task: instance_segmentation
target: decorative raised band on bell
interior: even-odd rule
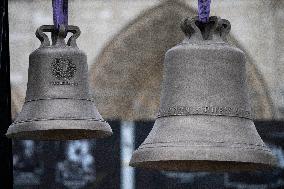
[[[37,99],[27,100],[26,98],[25,103],[28,102],[36,101],[45,100],[50,100],[65,99],[80,100],[89,101],[94,102],[94,99],[92,98],[88,99],[80,98],[40,98],[42,99]]]
[[[39,121],[44,121],[59,120],[67,120],[65,119],[72,120],[82,120],[95,121],[106,122],[102,119],[93,118],[85,117],[78,118],[76,117],[55,117],[46,119],[42,118],[35,118],[28,120],[24,120],[16,121],[12,124],[17,124],[30,122]]]
[[[76,26],[60,26],[58,31],[51,25],[43,25],[37,29],[36,36],[40,39],[41,43],[40,47],[30,54],[29,59],[29,68],[27,89],[25,101],[22,110],[8,129],[7,136],[12,138],[23,139],[58,140],[63,140],[89,138],[100,138],[112,135],[112,131],[108,123],[102,117],[99,113],[96,107],[89,88],[88,75],[87,58],[84,52],[77,47],[76,40],[80,34],[80,29]],[[52,45],[50,42],[45,32],[52,32]],[[65,44],[65,37],[68,32],[74,33]]]
[[[202,23],[197,17],[190,19],[185,19],[182,23],[181,27],[187,37],[179,44],[167,51],[165,56],[163,78],[159,112],[152,130],[145,140],[133,154],[130,162],[131,166],[144,168],[164,170],[193,171],[229,171],[250,170],[266,168],[276,165],[276,161],[270,150],[264,143],[256,131],[249,101],[246,81],[245,60],[245,55],[240,49],[227,43],[227,36],[231,27],[229,21],[215,17],[210,17],[208,23]]]
[[[175,107],[170,107],[159,111],[157,118],[175,116],[180,116],[199,115],[203,115],[222,116],[229,116],[243,118],[249,119],[253,119],[252,116],[251,112],[249,110],[245,110],[241,108],[235,108],[229,107],[223,106],[225,107],[213,106],[191,107],[185,106],[173,106]]]

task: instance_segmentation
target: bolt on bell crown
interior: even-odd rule
[[[251,108],[249,104],[245,70],[245,56],[241,50],[227,43],[226,37],[230,30],[230,25],[229,21],[215,17],[210,17],[208,23],[200,23],[197,17],[192,19],[185,19],[181,26],[186,36],[185,40],[181,43],[167,51],[164,62],[164,71],[159,113],[152,130],[146,139],[133,154],[130,165],[136,167],[165,170],[196,171],[222,171],[251,170],[265,168],[276,165],[276,161],[270,150],[266,146],[258,134],[252,119]]]
[[[11,138],[22,139],[59,140],[63,140],[89,138],[100,138],[110,136],[112,131],[108,123],[103,120],[96,107],[92,98],[89,88],[88,77],[87,58],[84,52],[79,49],[76,44],[76,40],[80,34],[80,29],[76,26],[68,26],[65,28],[62,24],[57,33],[53,25],[42,25],[36,32],[36,36],[40,39],[41,43],[40,47],[30,54],[29,61],[29,68],[27,89],[25,101],[22,110],[9,128],[6,135]],[[44,32],[52,32],[52,45]],[[66,45],[65,40],[67,32],[73,33]]]

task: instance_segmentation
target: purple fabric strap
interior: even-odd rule
[[[211,0],[198,0],[198,13],[199,21],[200,21],[204,23],[208,22],[210,13],[210,6]]]
[[[68,0],[52,0],[53,12],[53,21],[56,28],[59,29],[59,25],[63,25],[62,24],[66,26],[68,25]]]

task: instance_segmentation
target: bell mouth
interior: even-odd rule
[[[276,159],[271,152],[263,142],[257,132],[252,121],[249,119],[240,118],[236,117],[220,116],[192,115],[194,116],[177,116],[165,117],[156,119],[153,128],[145,140],[133,154],[130,163],[131,166],[142,168],[151,169],[179,171],[220,171],[225,172],[248,171],[268,169],[271,167],[276,167],[277,163]]]
[[[213,148],[211,149],[203,149],[199,147],[199,149],[186,149],[186,147],[180,148],[172,148],[164,147],[166,148],[137,149],[134,153],[130,162],[130,166],[138,168],[152,169],[156,170],[194,172],[194,171],[225,172],[251,171],[264,170],[270,170],[277,167],[276,161],[271,153],[251,150],[246,151],[244,150],[224,149],[226,148],[220,149]]]
[[[111,128],[107,122],[101,121],[79,120],[47,120],[43,121],[35,121],[26,123],[22,123],[12,124],[9,128],[6,136],[10,138],[17,139],[42,140],[73,140],[84,139],[99,138],[103,138],[111,136],[112,132]]]
[[[137,168],[141,168],[157,170],[171,171],[198,172],[196,171],[213,172],[229,172],[250,171],[264,170],[269,170],[273,169],[273,167],[266,164],[259,163],[237,162],[219,161],[197,160],[171,160],[165,161],[161,160],[163,161],[154,161],[140,162],[130,163],[130,165]]]

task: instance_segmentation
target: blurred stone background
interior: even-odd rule
[[[159,104],[159,99],[162,76],[163,60],[165,51],[181,41],[184,37],[178,25],[183,18],[195,16],[197,11],[197,0],[172,0],[168,1],[160,0],[69,0],[69,24],[80,26],[82,33],[78,40],[79,47],[87,53],[91,86],[94,90],[94,96],[101,114],[107,119],[134,120],[154,120]],[[232,26],[230,42],[238,46],[244,50],[247,56],[247,69],[251,100],[256,120],[279,120],[284,118],[284,57],[283,53],[284,47],[284,0],[212,0],[211,7],[211,15],[216,15],[229,20]],[[52,17],[51,0],[9,0],[11,73],[13,117],[20,110],[24,100],[27,80],[28,64],[28,55],[40,45],[39,41],[34,34],[38,26],[45,24],[52,24]]]

